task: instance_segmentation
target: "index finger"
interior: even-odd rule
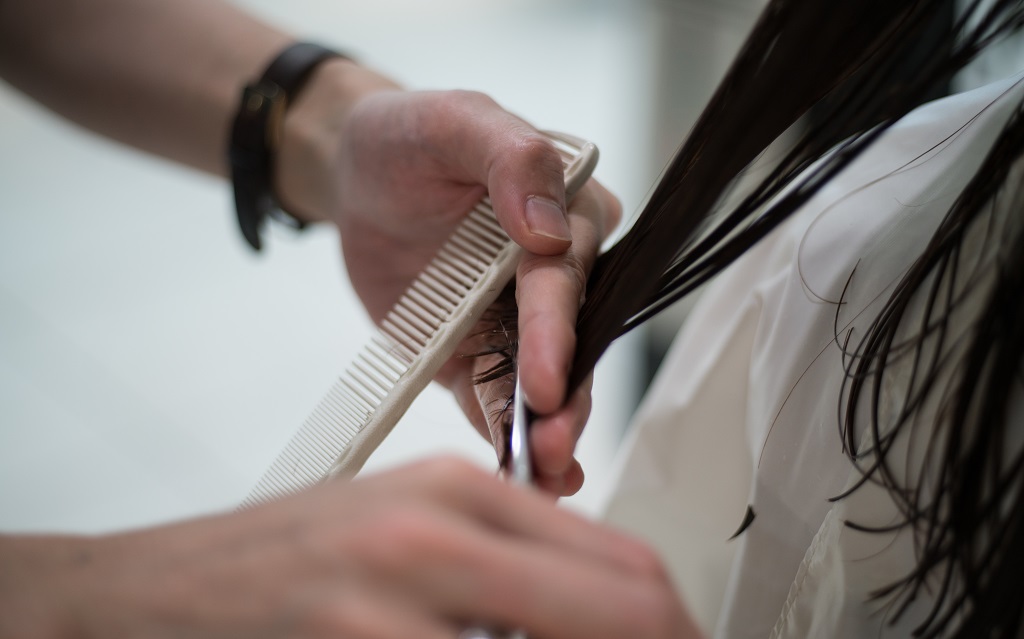
[[[564,253],[552,256],[528,255],[521,261],[517,274],[517,300],[519,311],[519,369],[527,402],[531,409],[542,415],[553,413],[565,403],[567,378],[576,342],[575,327],[578,311],[585,294],[587,277],[595,261],[602,241],[620,218],[621,208],[616,198],[592,179],[579,193],[570,208],[569,223],[573,240],[571,247]]]
[[[355,480],[366,487],[375,486],[381,504],[394,503],[399,495],[444,505],[470,519],[515,538],[557,548],[559,552],[602,564],[618,572],[647,574],[660,565],[656,557],[644,543],[609,527],[593,523],[577,513],[555,507],[555,503],[536,492],[517,487],[458,458],[434,458],[369,477]]]

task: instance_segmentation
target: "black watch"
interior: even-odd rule
[[[285,112],[290,101],[294,100],[316,67],[327,59],[348,56],[313,43],[295,43],[284,49],[273,61],[257,81],[244,87],[238,111],[233,122],[228,152],[238,221],[243,235],[249,244],[257,251],[261,248],[260,232],[267,217],[272,217],[294,228],[302,228],[306,225],[282,209],[272,187],[274,164]]]

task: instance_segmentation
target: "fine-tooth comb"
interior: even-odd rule
[[[426,387],[514,275],[522,250],[510,240],[498,223],[488,198],[484,197],[458,226],[453,234],[383,320],[371,341],[338,379],[239,507],[245,508],[301,490],[328,477],[354,475],[400,419],[418,394]],[[598,154],[595,145],[565,133],[545,132],[563,158],[567,202],[585,184],[597,162]]]

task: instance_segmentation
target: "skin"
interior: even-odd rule
[[[535,639],[696,637],[696,631],[655,555],[644,544],[555,508],[550,498],[514,487],[457,459],[437,459],[356,481],[331,483],[249,510],[109,536],[0,535],[0,637],[239,637],[454,638],[467,623],[482,622],[525,628]],[[285,116],[275,178],[276,191],[289,210],[304,219],[337,225],[352,282],[371,316],[380,318],[476,199],[488,191],[504,229],[529,252],[517,270],[523,372],[529,404],[545,417],[536,423],[531,444],[546,487],[557,495],[575,492],[583,478],[572,452],[590,408],[588,389],[565,401],[565,378],[574,342],[573,327],[585,280],[600,241],[619,219],[617,201],[595,182],[587,186],[566,212],[558,156],[533,128],[479,93],[409,93],[370,70],[348,61],[333,60],[320,66]],[[63,116],[104,135],[210,173],[225,175],[224,144],[241,86],[258,74],[292,38],[227,4],[211,0],[40,0],[0,3],[0,72],[5,80]],[[440,374],[477,428],[487,434],[487,420],[470,383],[473,362],[453,359]]]
[[[373,319],[379,319],[454,228],[456,221],[487,191],[509,236],[530,252],[518,271],[523,375],[529,405],[544,418],[536,424],[536,463],[558,494],[570,494],[579,489],[583,476],[571,453],[588,414],[577,410],[566,413],[565,378],[575,342],[573,326],[597,243],[590,238],[605,235],[618,223],[621,209],[616,199],[592,181],[577,198],[589,204],[566,211],[560,164],[554,149],[529,125],[481,94],[470,92],[414,93],[355,63],[336,59],[320,66],[286,114],[275,176],[277,194],[292,214],[308,220],[335,223],[341,233],[347,268],[355,288]],[[224,145],[242,85],[259,75],[276,53],[295,39],[224,2],[153,0],[144,4],[127,0],[45,0],[31,3],[0,2],[0,77],[47,107],[92,130],[135,147],[217,175],[227,175]],[[468,382],[467,365],[452,363],[438,379],[452,389],[471,422],[483,435],[488,431]],[[527,203],[551,202],[559,212],[530,227]]]
[[[290,208],[310,219],[330,219],[338,226],[350,280],[374,321],[380,320],[447,238],[466,210],[489,192],[499,220],[513,240],[531,251],[517,268],[521,368],[528,404],[543,417],[534,424],[532,447],[544,487],[561,496],[578,491],[584,475],[572,452],[589,414],[589,386],[583,392],[587,397],[565,402],[566,378],[575,344],[574,323],[600,243],[620,220],[621,206],[610,193],[593,180],[578,194],[563,221],[565,239],[551,237],[553,224],[531,232],[526,209],[529,199],[565,202],[561,161],[554,148],[531,126],[501,108],[490,98],[470,91],[404,93],[384,81],[366,81],[359,102],[344,113],[333,108],[340,96],[350,94],[344,75],[366,73],[348,61],[330,63],[314,78],[323,84],[302,95],[292,108],[296,130],[315,122],[322,128],[299,131],[285,141],[281,154],[280,192]],[[488,425],[471,381],[474,361],[454,357],[442,370],[437,379],[452,390],[470,421],[488,439]],[[389,255],[386,269],[380,267],[380,255]],[[334,177],[317,175],[325,166]]]
[[[453,639],[470,620],[485,619],[497,624],[526,628],[536,639],[607,639],[627,637],[687,637],[692,630],[655,555],[641,543],[556,508],[539,493],[520,490],[458,460],[432,460],[368,478],[319,486],[295,497],[236,514],[213,517],[157,529],[90,540],[59,537],[12,540],[9,546],[18,551],[2,555],[0,636],[70,636],[221,637],[337,637]]]

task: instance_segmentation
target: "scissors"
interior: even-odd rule
[[[513,483],[526,486],[533,484],[533,468],[529,445],[529,427],[532,415],[525,403],[525,398],[521,386],[521,376],[517,375],[515,389],[514,412],[510,438],[510,450],[511,458],[508,473],[508,477]]]
[[[526,406],[524,395],[521,388],[521,379],[517,372],[514,400],[514,412],[510,438],[510,462],[506,475],[509,480],[518,485],[528,486],[533,485],[533,469],[528,436],[532,414]],[[496,632],[492,630],[477,627],[473,627],[464,631],[459,635],[459,639],[527,639],[525,632],[521,631],[505,632]]]

